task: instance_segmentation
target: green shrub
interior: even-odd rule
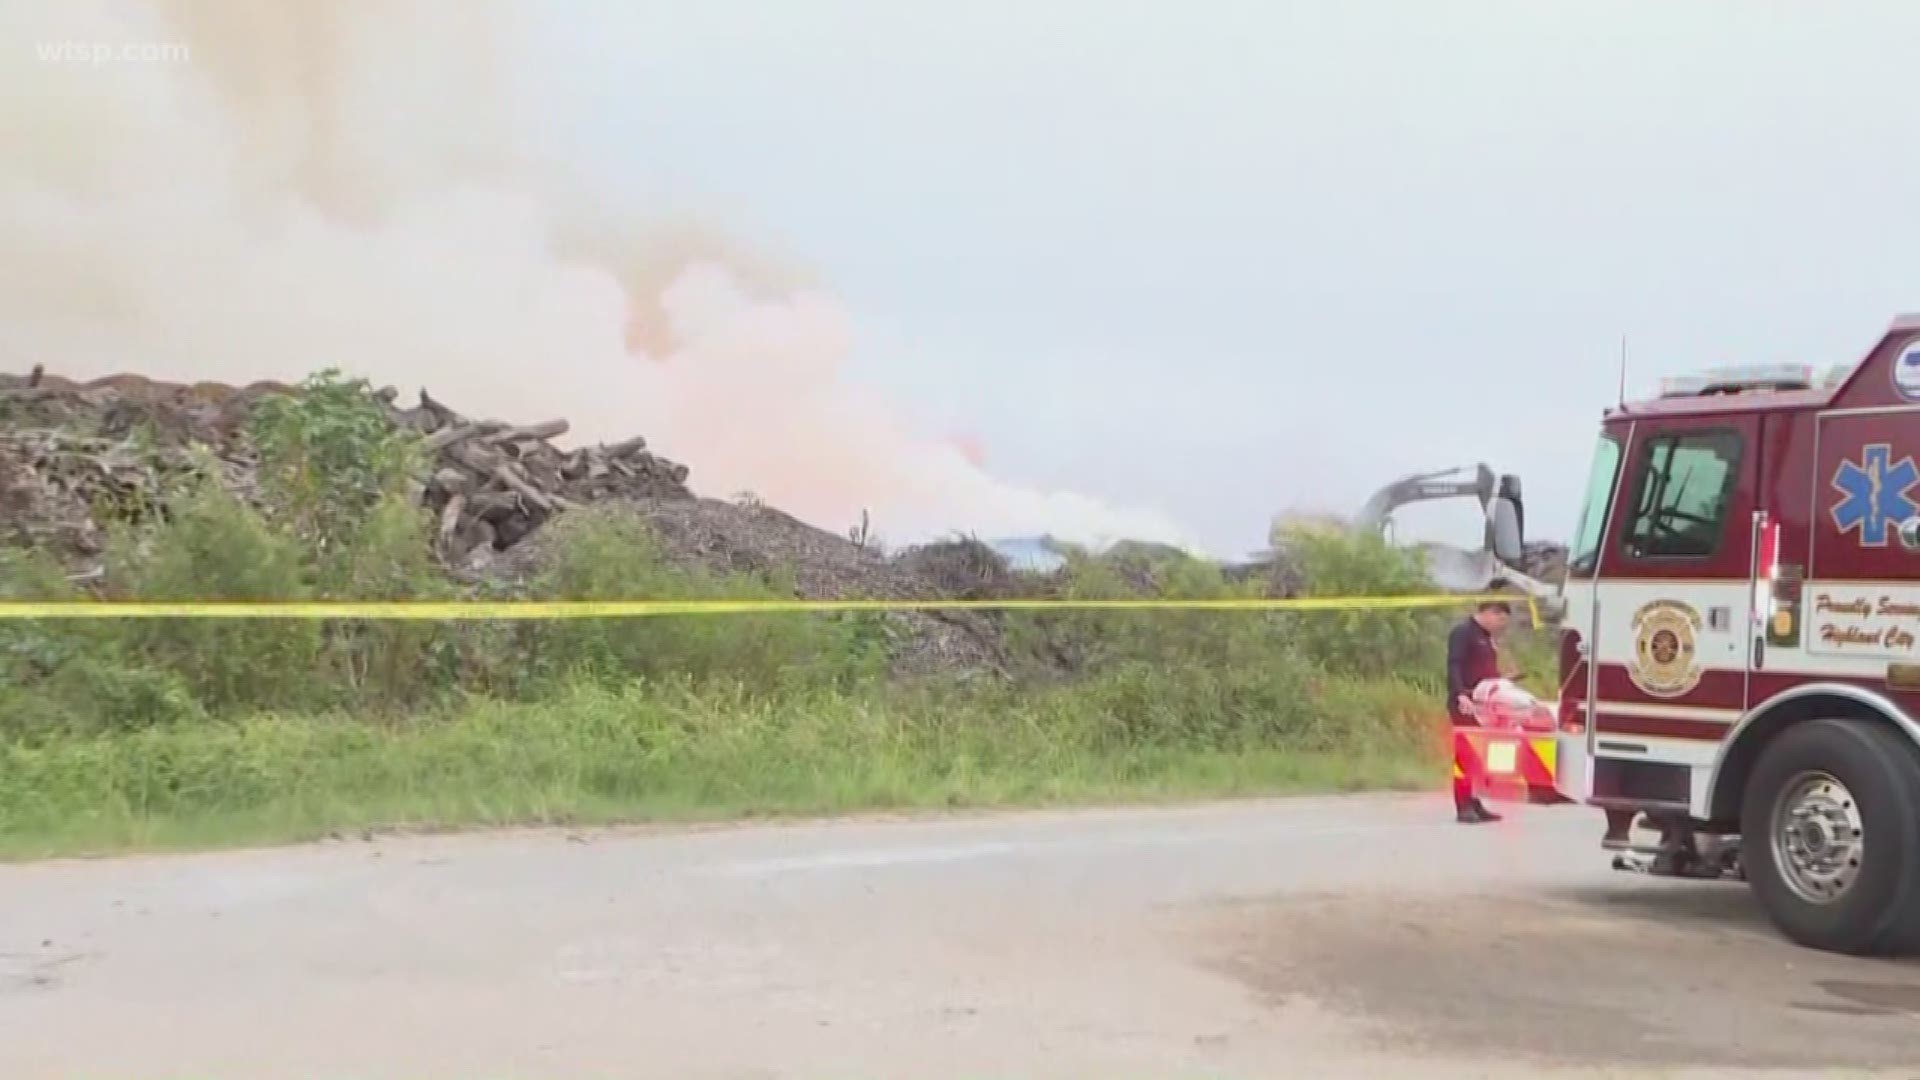
[[[29,686],[74,657],[100,647],[105,625],[85,620],[0,620],[0,688]],[[0,548],[0,600],[22,602],[75,600],[81,596],[52,556],[43,552]]]
[[[1261,664],[1290,651],[1283,622],[1270,613],[1256,611],[1100,610],[1064,612],[1022,612],[1009,615],[1005,622],[1011,652],[1029,662],[1052,664],[1063,661],[1073,670],[1097,673],[1131,661],[1170,666],[1234,667]],[[1059,595],[1070,600],[1129,600],[1158,598],[1212,600],[1259,597],[1259,584],[1230,582],[1216,566],[1196,560],[1167,560],[1151,566],[1129,566],[1076,552],[1070,553]]]
[[[141,540],[120,539],[110,557],[112,593],[120,598],[154,601],[292,601],[310,597],[305,552],[294,539],[276,532],[258,513],[209,482],[176,501],[166,520]],[[321,624],[305,619],[128,620],[111,627],[127,660],[177,674],[209,710],[312,707],[327,702],[335,689],[327,684]]]
[[[382,710],[414,707],[459,685],[461,636],[454,626],[421,621],[344,621],[327,626],[324,666],[352,699]],[[431,519],[405,497],[388,494],[373,505],[328,571],[323,590],[327,596],[357,600],[445,600],[457,595],[432,558]]]
[[[529,628],[528,638],[533,670],[543,686],[571,677],[612,683],[636,679],[724,679],[760,687],[857,679],[876,670],[877,622],[871,619],[840,619],[790,614],[654,616],[545,622]],[[656,538],[642,520],[627,512],[595,509],[568,514],[547,527],[545,565],[534,587],[537,594],[574,600],[689,599],[738,600],[793,598],[791,581],[676,567],[662,556]]]
[[[256,402],[250,414],[250,429],[260,454],[260,492],[270,517],[306,547],[318,563],[332,563],[362,530],[371,516],[392,496],[403,494],[419,464],[416,438],[388,422],[383,405],[364,380],[350,380],[329,369],[306,379],[295,394],[270,395]]]
[[[1398,677],[1444,681],[1445,639],[1449,622],[1460,617],[1458,609],[1415,609],[1292,612],[1282,621],[1301,652],[1330,672],[1367,677]],[[1378,536],[1311,528],[1283,530],[1279,542],[1296,562],[1301,578],[1308,583],[1305,596],[1410,596],[1438,592],[1426,576],[1417,553],[1394,547]]]

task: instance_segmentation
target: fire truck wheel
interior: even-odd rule
[[[1903,735],[1873,722],[1830,719],[1804,722],[1784,731],[1765,749],[1747,785],[1742,810],[1742,856],[1751,888],[1770,917],[1788,937],[1803,945],[1834,952],[1866,955],[1920,946],[1920,755]]]

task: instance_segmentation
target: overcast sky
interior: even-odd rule
[[[978,432],[996,471],[1168,509],[1226,551],[1257,546],[1272,512],[1291,505],[1345,510],[1397,472],[1483,460],[1525,475],[1539,532],[1568,529],[1598,411],[1614,397],[1619,339],[1628,336],[1633,384],[1712,363],[1854,360],[1898,310],[1920,307],[1920,138],[1911,50],[1920,39],[1920,3],[1226,2],[793,0],[602,5],[544,3],[535,78],[572,119],[558,136],[611,171],[763,234],[812,267],[858,314],[858,371],[933,424]]]
[[[1920,132],[1911,54],[1920,37],[1920,2],[1324,0],[971,0],[502,0],[504,13],[446,0],[364,0],[321,9],[219,0],[0,0],[0,36],[20,44],[0,65],[0,319],[0,362],[185,378],[297,377],[320,362],[356,364],[378,380],[445,387],[475,410],[569,416],[585,438],[639,428],[718,496],[750,487],[834,530],[873,505],[881,530],[1002,529],[1037,522],[1182,533],[1227,556],[1259,547],[1277,511],[1350,511],[1396,475],[1481,461],[1525,477],[1536,534],[1569,530],[1600,410],[1614,399],[1623,335],[1637,392],[1664,375],[1729,363],[1854,361],[1899,311],[1920,308]],[[734,278],[681,274],[625,229],[694,214],[727,235],[702,258],[797,265],[813,289],[749,297]],[[62,40],[118,42],[191,33],[191,60],[99,63],[31,51]],[[1403,535],[1470,535],[1471,505],[1410,513]],[[992,480],[966,464],[957,445],[981,448]],[[490,172],[503,144],[527,174]],[[542,357],[544,380],[523,379],[528,355]]]

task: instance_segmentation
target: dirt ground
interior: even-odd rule
[[[1175,809],[999,815],[712,828],[389,838],[263,851],[0,866],[0,1077],[388,1078],[1265,1077],[1834,1076],[1920,1077],[1920,966],[1813,954],[1777,939],[1739,886],[1662,882],[1608,871],[1595,821],[1577,810],[1532,810],[1485,829],[1453,826],[1443,797],[1285,800]]]
[[[1383,1052],[1467,1057],[1495,1053],[1551,1065],[1823,1070],[1920,1068],[1920,967],[1910,963],[1872,963],[1799,949],[1773,936],[1742,888],[1708,883],[1659,882],[1640,892],[1596,886],[1561,886],[1522,896],[1306,896],[1232,906],[1214,915],[1214,963],[1279,1007],[1302,998],[1331,1008],[1354,1022]]]

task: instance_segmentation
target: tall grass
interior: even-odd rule
[[[1414,786],[1436,782],[1440,774],[1425,695],[1377,683],[1328,682],[1298,697],[1286,677],[1225,684],[1213,676],[1170,680],[1129,671],[1038,693],[917,690],[895,696],[825,687],[769,695],[713,683],[573,684],[538,702],[477,700],[456,709],[380,724],[343,714],[275,715],[0,745],[0,855],[15,857],[122,848],[310,838],[360,828],[669,819],[880,808],[948,807]]]

